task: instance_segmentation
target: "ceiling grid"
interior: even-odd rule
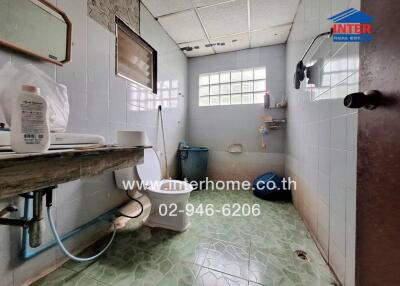
[[[299,0],[167,0],[141,0],[172,38],[188,57],[193,57],[257,47],[285,43],[288,37],[297,8]]]

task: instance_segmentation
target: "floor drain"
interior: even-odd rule
[[[306,252],[301,250],[296,250],[295,253],[297,257],[304,261],[310,261],[310,260]]]

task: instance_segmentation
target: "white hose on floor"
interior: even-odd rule
[[[54,222],[51,213],[51,207],[47,207],[47,212],[49,220],[51,230],[58,244],[65,255],[71,259],[77,262],[85,262],[93,260],[97,258],[103,254],[111,245],[115,237],[117,230],[116,226],[117,225],[113,224],[114,228],[112,236],[110,240],[103,250],[102,250],[97,254],[93,256],[85,258],[83,258],[77,257],[73,255],[66,249],[61,240],[56,230]]]

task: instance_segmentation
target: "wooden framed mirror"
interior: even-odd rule
[[[50,3],[44,0],[0,0],[0,46],[4,46],[30,56],[56,64],[61,66],[71,60],[71,45],[72,25],[66,14]]]

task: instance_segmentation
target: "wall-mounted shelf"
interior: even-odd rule
[[[285,107],[271,107],[267,108],[267,110],[276,109],[281,109],[282,110],[287,109],[286,105]]]
[[[265,124],[267,128],[271,130],[275,130],[280,129],[285,126],[286,122],[286,119],[274,119],[271,121],[264,121]]]
[[[98,175],[106,171],[111,171],[143,163],[144,147],[119,147],[108,146],[100,148],[79,150],[74,149],[49,151],[45,153],[18,154],[11,152],[0,152],[0,199],[17,196],[17,195],[53,186],[70,181],[76,180],[82,177],[86,177]]]

